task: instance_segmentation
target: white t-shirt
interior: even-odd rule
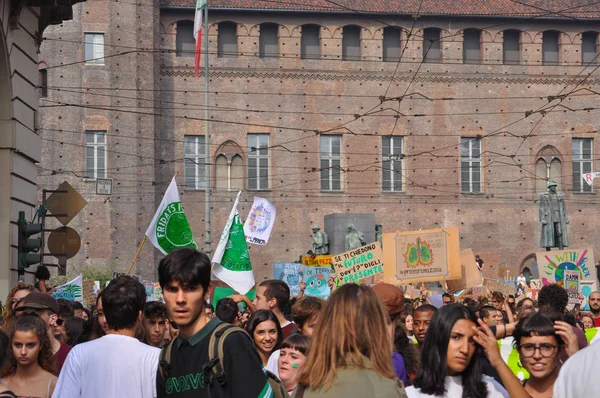
[[[463,389],[462,384],[462,376],[447,376],[445,379],[445,388],[446,392],[443,398],[462,398]],[[487,398],[510,398],[508,393],[502,386],[489,376],[483,375],[481,380],[485,382],[488,390]],[[421,391],[413,386],[411,386],[406,388],[406,392],[409,398],[418,398],[435,397],[437,396],[422,393]]]
[[[600,362],[600,344],[591,344],[590,346],[580,351],[566,361],[564,365],[561,367],[559,375],[554,385],[553,398],[567,398],[594,397],[598,396],[598,377],[596,368]]]
[[[55,398],[117,398],[121,397],[134,398],[156,398],[156,377],[159,361],[160,349],[146,345],[131,337],[120,335],[110,334],[95,340],[74,346],[68,355],[61,371],[53,396]]]
[[[280,350],[275,350],[271,355],[268,360],[267,364],[265,368],[267,370],[279,377],[278,366],[278,362],[280,355]]]

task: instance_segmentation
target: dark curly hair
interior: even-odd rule
[[[407,335],[404,322],[400,324],[396,324],[394,340],[394,347],[395,351],[401,354],[404,360],[408,378],[408,385],[412,385],[412,379],[416,374],[420,366],[420,361],[421,355],[416,345],[411,343],[411,342]]]
[[[42,369],[51,373],[55,371],[55,361],[50,340],[47,333],[46,323],[34,312],[26,311],[16,319],[11,329],[10,336],[10,347],[8,350],[8,366],[4,371],[2,376],[14,375],[17,370],[17,361],[14,355],[12,347],[12,342],[17,331],[22,332],[34,332],[40,343],[40,351],[38,355],[38,363]]]
[[[36,278],[41,281],[50,279],[50,273],[47,267],[43,265],[39,265],[36,270],[34,276]]]
[[[566,290],[557,284],[550,284],[542,287],[539,292],[538,297],[538,306],[540,310],[544,312],[553,311],[562,314],[564,313],[568,303],[568,294]]]

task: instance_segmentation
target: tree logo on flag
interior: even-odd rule
[[[264,203],[260,203],[249,215],[248,226],[251,232],[262,234],[267,230],[272,221],[272,213],[271,209],[266,207]]]
[[[156,224],[156,234],[157,242],[164,251],[168,253],[176,248],[188,247],[197,248],[187,219],[184,212],[181,202],[172,202],[165,208],[159,217]]]

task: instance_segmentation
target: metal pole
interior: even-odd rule
[[[210,172],[211,166],[210,135],[209,108],[209,82],[210,78],[209,73],[209,35],[208,12],[208,0],[204,10],[205,35],[204,40],[204,59],[205,63],[204,67],[205,71],[205,163],[207,163],[205,169],[206,173],[205,204],[205,253],[211,253],[211,206],[210,202],[211,186]]]

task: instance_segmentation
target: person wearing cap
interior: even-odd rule
[[[58,301],[50,295],[45,293],[35,291],[26,296],[15,310],[17,315],[21,314],[26,310],[30,310],[36,312],[46,324],[48,336],[50,340],[55,361],[55,376],[59,375],[67,356],[71,349],[70,346],[60,341],[54,337],[54,331],[55,327],[62,325],[65,321],[58,316],[60,310]]]
[[[375,285],[372,288],[383,304],[389,317],[389,321],[388,325],[390,333],[390,339],[393,341],[395,335],[396,321],[404,309],[404,295],[401,289],[393,285],[384,283]],[[392,356],[393,365],[398,378],[407,386],[407,374],[404,359],[400,353],[393,351]]]

